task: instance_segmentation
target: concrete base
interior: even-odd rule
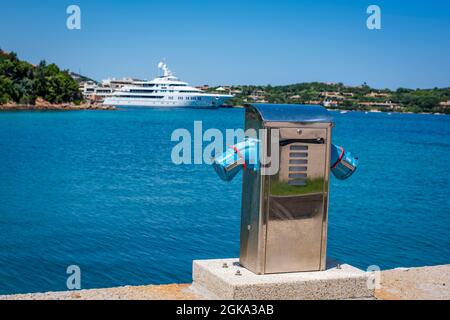
[[[248,299],[265,300],[288,299],[365,299],[374,297],[374,290],[368,288],[367,282],[369,275],[361,270],[346,264],[339,265],[330,261],[328,270],[317,272],[307,272],[261,275],[257,275],[239,265],[238,259],[220,259],[216,260],[199,260],[193,261],[193,281],[192,290],[208,299]]]

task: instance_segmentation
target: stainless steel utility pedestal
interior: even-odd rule
[[[274,175],[261,175],[262,170],[244,170],[241,220],[240,265],[257,274],[263,274],[326,270],[327,221],[330,164],[330,150],[332,123],[331,116],[327,110],[318,106],[280,105],[267,105],[255,104],[247,108],[245,118],[245,129],[267,129],[266,134],[258,134],[262,154],[269,156],[277,151],[279,158],[279,169]],[[279,144],[274,148],[271,139],[271,130],[279,130]]]

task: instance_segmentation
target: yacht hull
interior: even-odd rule
[[[104,100],[103,104],[108,106],[123,107],[133,107],[156,108],[218,108],[223,105],[225,101],[232,97],[230,96],[219,96],[215,97],[207,96],[209,97],[204,97],[200,100],[181,100],[173,99],[175,100],[164,99],[152,100],[144,98],[129,98],[109,97]]]

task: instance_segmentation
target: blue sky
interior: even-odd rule
[[[380,1],[347,0],[305,1],[296,0],[254,1],[173,0],[169,1],[137,0],[120,1],[92,0],[28,0],[2,1],[0,5],[0,47],[7,51],[16,51],[20,58],[36,63],[43,59],[99,80],[111,76],[117,77],[130,76],[141,78],[153,78],[157,73],[157,64],[163,57],[179,77],[193,84],[284,84],[310,81],[343,82],[352,86],[365,82],[378,88],[450,86],[450,1],[443,0],[413,1],[400,0]],[[381,6],[382,30],[366,29],[366,8],[372,4]],[[66,8],[73,3],[81,7],[81,30],[67,30],[66,25]]]

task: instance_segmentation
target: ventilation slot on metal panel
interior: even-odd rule
[[[289,162],[290,165],[301,165],[306,164],[308,163],[307,159],[290,159]]]
[[[288,185],[295,186],[305,186],[307,183],[307,169],[308,159],[307,161],[308,155],[308,146],[300,145],[292,145],[290,147],[289,160],[289,164]],[[295,151],[304,151],[302,152],[293,152]]]
[[[305,166],[290,166],[289,169],[290,173],[292,171],[306,171],[307,169],[307,167]]]
[[[288,183],[288,185],[295,186],[304,186],[308,183],[307,182],[306,180],[289,180]]]
[[[308,150],[308,146],[296,145],[292,146],[290,146],[290,150],[295,151],[304,150]]]
[[[308,153],[292,152],[288,155],[292,158],[303,158],[307,157]]]
[[[306,173],[290,173],[289,176],[289,178],[294,179],[306,179],[307,175],[306,177]]]

